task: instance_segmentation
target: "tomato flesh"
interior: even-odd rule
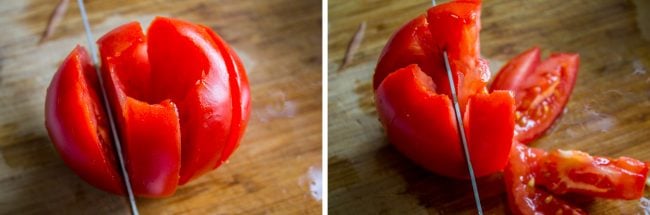
[[[641,198],[644,192],[645,182],[648,171],[648,165],[641,161],[627,157],[621,157],[617,159],[610,159],[602,157],[591,156],[583,152],[566,150],[554,150],[548,153],[540,171],[539,181],[543,184],[551,191],[556,194],[577,193],[595,197],[632,200]]]
[[[508,203],[510,210],[513,214],[531,215],[536,214],[587,214],[584,210],[572,205],[566,201],[558,198],[542,188],[538,186],[536,175],[539,171],[541,163],[545,156],[545,151],[538,149],[530,148],[516,142],[512,150],[508,164],[504,171],[504,180],[506,187]]]
[[[515,94],[515,100],[517,108],[515,115],[515,138],[522,143],[528,143],[540,136],[546,131],[564,110],[565,105],[568,101],[576,81],[579,63],[579,55],[564,53],[553,54],[546,60],[540,62],[540,48],[534,47],[514,58],[502,68],[491,85],[490,91],[499,90],[512,90]]]
[[[536,212],[549,213],[555,213],[559,210],[564,214],[573,214],[569,212],[585,213],[575,203],[562,200],[562,196],[571,195],[578,196],[573,199],[580,199],[596,197],[615,199],[637,199],[642,197],[648,170],[647,163],[626,157],[611,159],[600,157],[593,157],[583,152],[564,150],[555,150],[548,152],[538,149],[530,148],[520,143],[516,143],[504,172],[504,176],[508,195],[509,206],[515,214],[532,214]]]
[[[471,159],[477,176],[483,176],[502,170],[505,165],[512,143],[514,124],[514,100],[511,94],[506,91],[487,93],[486,84],[489,78],[489,71],[486,61],[479,58],[480,2],[472,1],[453,1],[429,9],[426,15],[419,16],[398,30],[385,46],[374,74],[375,99],[380,119],[392,144],[405,155],[418,164],[438,174],[456,178],[467,178],[468,174],[460,143],[453,109],[451,105],[450,89],[443,59],[443,50],[447,51],[457,90]]]

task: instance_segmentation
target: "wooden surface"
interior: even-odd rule
[[[580,53],[581,59],[579,77],[565,115],[557,121],[549,133],[531,145],[545,149],[559,148],[582,150],[592,154],[604,156],[628,156],[648,161],[650,157],[650,31],[647,1],[608,0],[582,1],[538,0],[531,1],[487,0],[483,3],[482,17],[481,46],[482,55],[490,61],[493,75],[510,58],[536,44],[542,46],[544,56],[552,51]],[[471,188],[468,182],[451,180],[430,173],[415,165],[390,146],[380,125],[374,105],[371,78],[381,50],[392,33],[404,23],[421,14],[429,7],[430,1],[420,0],[402,1],[330,0],[329,5],[328,120],[329,144],[329,212],[335,214],[475,214]],[[478,181],[486,214],[503,214],[506,209],[502,180],[497,175]],[[636,201],[611,201],[599,200],[587,209],[594,214],[643,214]],[[359,25],[365,21],[367,25],[365,36],[354,61],[345,69],[338,71],[347,46]],[[644,38],[640,29],[646,29]],[[650,192],[646,191],[645,198],[650,197]],[[644,4],[643,8],[637,8],[640,3]]]
[[[321,2],[316,0],[296,1],[283,0],[253,1],[226,0],[220,1],[118,1],[88,0],[86,6],[95,37],[99,37],[111,29],[129,21],[138,20],[145,26],[157,15],[174,17],[210,26],[232,45],[243,59],[249,75],[253,108],[247,131],[241,145],[226,165],[179,188],[174,196],[162,199],[137,199],[141,214],[320,214],[322,204],[312,196],[310,171],[313,175],[321,170],[321,79]],[[58,0],[30,0],[24,1],[0,0],[0,159],[0,214],[126,214],[128,207],[124,198],[97,190],[80,179],[66,167],[53,148],[44,128],[44,103],[46,88],[60,63],[76,44],[87,46],[76,1],[70,1],[70,7],[61,24],[49,40],[39,45],[38,41]]]

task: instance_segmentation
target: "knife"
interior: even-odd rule
[[[465,160],[467,164],[469,174],[473,191],[475,203],[477,208],[478,214],[483,215],[483,212],[478,191],[476,179],[470,157],[468,149],[467,141],[463,124],[457,95],[450,65],[449,63],[447,51],[443,49],[443,58],[448,79],[453,102],[453,107],[457,124],[457,129],[458,129]],[[436,1],[432,0],[433,6],[436,6]]]
[[[98,55],[93,42],[94,40],[91,31],[83,0],[77,0],[78,5],[80,10],[88,44],[88,49],[90,50],[93,63],[99,82],[104,106],[107,111],[108,119],[111,129],[115,149],[119,163],[122,178],[128,195],[127,195],[132,215],[139,215],[135,199],[124,160],[120,139],[117,130],[116,125],[108,99],[103,80],[100,71]]]

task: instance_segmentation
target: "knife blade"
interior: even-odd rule
[[[112,114],[112,110],[109,103],[100,70],[98,56],[96,48],[93,43],[94,39],[91,31],[83,0],[77,0],[80,11],[81,14],[89,49],[91,53],[92,62],[99,81],[104,106],[108,115],[108,119],[111,129],[115,149],[117,156],[124,185],[127,192],[127,196],[130,207],[131,213],[135,215],[139,214],[137,206],[125,164],[124,157],[122,153],[122,148],[116,126],[116,123]]]
[[[451,69],[450,68],[448,57],[446,50],[443,52],[443,56],[446,70],[449,81],[452,96],[453,104],[453,108],[455,113],[459,134],[464,155],[467,165],[472,187],[475,201],[478,212],[478,214],[483,215],[482,208],[478,191],[476,179],[468,150],[467,141],[464,129],[463,122],[461,115],[460,110],[458,99],[454,85],[454,82]]]
[[[478,214],[483,215],[483,212],[480,200],[476,179],[471,161],[469,152],[467,142],[463,121],[461,116],[459,104],[452,73],[449,62],[447,51],[443,49],[443,58],[448,79],[449,83],[455,116],[457,124],[457,128],[459,132],[459,136],[461,141],[461,146],[463,150],[463,154],[467,165],[473,191],[475,203],[477,208]],[[432,5],[436,7],[436,1],[432,0]]]

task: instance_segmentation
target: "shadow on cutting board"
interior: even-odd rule
[[[466,213],[471,214],[475,213],[475,206],[470,180],[456,180],[436,175],[418,166],[399,153],[392,145],[386,145],[377,151],[376,158],[379,162],[387,164],[387,166],[394,169],[404,179],[406,186],[404,193],[416,197],[419,205],[425,207],[429,212],[448,213]],[[501,174],[496,174],[489,176],[477,179],[483,209],[487,212],[500,207],[500,202],[505,201],[504,188]]]

